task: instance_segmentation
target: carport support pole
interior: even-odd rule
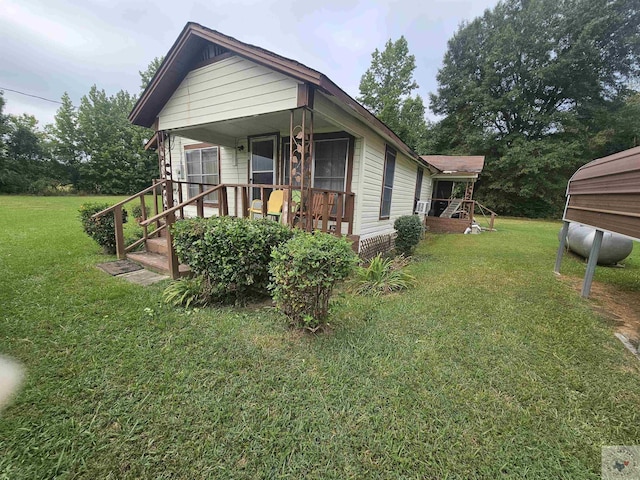
[[[566,244],[566,240],[568,232],[569,224],[570,222],[564,220],[560,235],[560,243],[558,249],[554,270],[554,273],[560,274],[560,270]]]
[[[603,237],[603,231],[596,229],[596,230],[588,261],[583,285],[581,295],[584,299],[589,296],[595,270]]]

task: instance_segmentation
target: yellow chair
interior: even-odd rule
[[[283,203],[284,199],[284,190],[273,190],[270,195],[267,205],[267,216],[274,216],[279,220],[282,214]],[[249,209],[249,214],[250,218],[254,218],[255,214],[258,214],[262,215],[262,201],[258,199],[253,200]]]

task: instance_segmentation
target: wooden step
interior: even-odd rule
[[[162,254],[151,252],[134,252],[127,254],[127,258],[139,264],[145,268],[162,274],[171,275],[168,257]],[[188,265],[180,264],[179,267],[179,276],[188,276],[190,273],[190,269]]]
[[[146,248],[147,252],[156,253],[161,254],[166,256],[168,252],[168,248],[166,236],[161,238],[151,238],[147,239],[146,244]]]

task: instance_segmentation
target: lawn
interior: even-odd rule
[[[88,198],[67,197],[47,198],[0,196],[0,352],[20,360],[27,368],[26,384],[0,418],[0,479],[80,478],[277,478],[298,479],[393,478],[412,479],[531,478],[600,479],[600,446],[640,443],[640,363],[614,338],[612,329],[572,288],[552,275],[560,223],[499,219],[496,233],[477,235],[428,235],[409,270],[419,279],[416,289],[375,300],[341,293],[336,299],[332,332],[315,337],[292,332],[273,308],[227,308],[181,311],[165,307],[160,299],[164,284],[143,288],[109,276],[94,267],[105,258],[80,228],[76,208]],[[640,295],[640,250],[637,246],[625,269],[598,269],[595,278]],[[566,256],[562,272],[581,277],[585,265]]]

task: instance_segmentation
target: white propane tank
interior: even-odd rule
[[[613,265],[621,261],[630,255],[633,249],[633,241],[623,236],[604,231],[602,243],[598,259],[598,264],[603,265]],[[591,227],[586,226],[576,223],[570,223],[567,235],[567,245],[570,250],[584,258],[588,258],[595,235],[595,229]]]

